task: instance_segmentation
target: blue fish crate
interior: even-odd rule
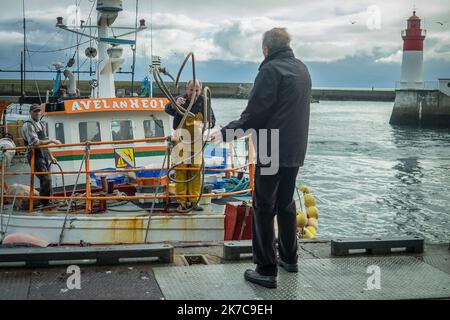
[[[225,187],[225,182],[224,181],[220,182],[211,182],[207,184],[212,186],[212,190],[219,189],[224,189]]]
[[[155,170],[141,171],[135,171],[136,178],[157,178],[166,176],[166,170],[154,169]],[[142,169],[144,169],[143,167]]]
[[[102,186],[102,176],[105,176],[107,181],[113,181],[114,186],[115,185],[124,184],[125,182],[125,178],[126,178],[124,174],[116,173],[108,173],[102,174],[94,173],[90,173],[90,178],[95,180],[97,186]],[[104,168],[102,169],[98,169],[101,170],[117,170],[114,168]]]
[[[214,145],[207,145],[204,150],[204,154],[205,162],[208,162],[208,159],[212,159],[214,157],[219,157],[223,158],[223,161],[218,165],[205,165],[205,174],[214,174],[219,172],[209,171],[206,170],[208,169],[225,169],[227,166],[228,150],[227,148],[212,146]]]

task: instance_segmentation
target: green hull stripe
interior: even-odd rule
[[[143,152],[137,152],[135,153],[135,157],[148,157],[159,156],[163,156],[165,155],[165,151],[145,151]],[[64,156],[56,156],[57,161],[69,161],[82,160],[84,155],[66,155]],[[114,159],[114,153],[105,153],[103,154],[91,154],[90,158],[91,160],[108,159]]]

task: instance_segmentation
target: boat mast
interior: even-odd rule
[[[153,67],[153,0],[150,0],[150,36],[151,40],[150,45],[151,57],[152,69]],[[153,98],[153,72],[150,72],[150,97]]]
[[[25,95],[25,91],[26,75],[26,27],[25,8],[25,0],[22,0],[23,6],[23,86],[22,97],[26,96]]]
[[[133,96],[134,92],[134,85],[135,67],[136,58],[137,42],[137,27],[138,9],[138,0],[136,0],[136,5],[135,24],[135,30],[136,28],[135,35],[135,43],[133,47],[133,56],[132,71],[131,90],[131,94],[129,95]]]
[[[63,21],[63,17],[57,17],[57,22],[56,26],[64,30],[98,41],[98,61],[96,64],[96,74],[97,78],[93,84],[92,96],[96,98],[108,98],[115,97],[115,91],[114,74],[119,71],[125,60],[122,56],[123,49],[119,46],[120,44],[135,45],[135,40],[122,39],[122,37],[133,34],[137,31],[146,30],[144,18],[140,20],[139,28],[119,27],[114,28],[120,30],[125,30],[124,33],[116,35],[113,31],[113,37],[110,37],[108,30],[116,20],[120,11],[122,11],[122,0],[103,0],[97,2],[97,21],[96,25],[84,26],[82,25],[80,29],[76,27],[72,28],[67,27]],[[98,36],[94,36],[84,33],[85,27],[97,29]]]

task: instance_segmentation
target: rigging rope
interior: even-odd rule
[[[73,198],[75,194],[76,188],[78,184],[79,177],[80,177],[83,165],[86,159],[87,154],[90,152],[89,145],[87,142],[86,146],[86,150],[81,161],[80,166],[75,183],[73,189],[69,203],[64,220],[62,228],[60,233],[58,245],[61,245],[63,238],[64,232],[66,225],[67,219],[73,202]]]
[[[28,50],[27,48],[27,52],[43,53],[47,53],[58,52],[72,49],[76,47],[77,47],[77,45],[73,45],[71,46],[59,49],[49,50],[43,50],[39,51],[35,50]],[[88,40],[83,42],[78,44],[78,45],[82,45],[90,42],[90,40]]]

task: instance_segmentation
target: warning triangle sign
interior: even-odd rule
[[[132,148],[117,148],[119,149],[114,149],[115,163],[116,168],[134,168],[135,166],[135,160],[134,149]]]

